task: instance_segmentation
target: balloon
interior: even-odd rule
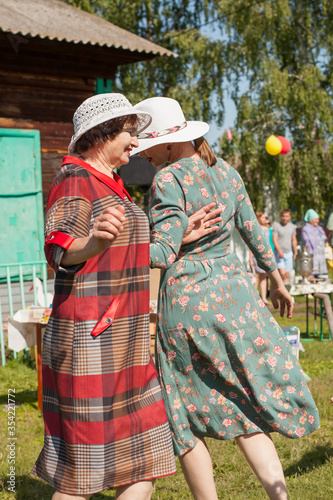
[[[227,138],[230,142],[232,139],[232,135],[230,129],[228,129],[226,130],[227,134]]]
[[[280,154],[286,154],[290,151],[291,147],[291,145],[290,141],[285,138],[286,137],[280,136],[276,136],[280,141],[282,145],[282,150],[281,148]]]
[[[282,149],[282,144],[281,142],[276,136],[272,135],[266,140],[265,146],[267,153],[268,153],[273,156],[274,156],[278,155],[281,151]]]

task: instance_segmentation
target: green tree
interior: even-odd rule
[[[67,0],[67,3],[97,14],[114,24],[162,46],[178,54],[178,58],[168,57],[157,57],[149,61],[119,67],[114,89],[122,92],[134,103],[151,96],[160,95],[179,99],[188,118],[223,122],[223,84],[225,71],[223,50],[224,44],[220,39],[214,40],[202,34],[197,27],[211,16],[209,9],[209,2],[203,0]]]
[[[257,208],[264,208],[264,186],[276,184],[281,208],[294,207],[298,218],[309,208],[314,207],[323,217],[333,202],[333,177],[332,173],[333,153],[332,135],[333,129],[332,99],[333,83],[332,71],[333,67],[333,3],[329,0],[268,0],[264,2],[247,2],[253,5],[246,11],[240,9],[238,13],[223,19],[221,27],[228,30],[227,51],[228,65],[233,64],[233,71],[228,71],[228,78],[233,90],[232,95],[237,107],[237,121],[234,132],[235,141],[230,144],[225,136],[221,140],[223,154],[229,160],[236,163],[245,180],[251,197]],[[271,134],[286,136],[292,141],[292,150],[288,155],[273,157],[265,153],[265,141]],[[245,4],[243,0],[215,1],[220,16],[232,5],[235,10]],[[239,83],[244,76],[248,82],[248,90],[242,94],[239,90]]]
[[[264,208],[264,191],[267,186],[275,187],[281,208],[293,207],[299,217],[311,206],[324,215],[328,207],[333,205],[333,177],[330,172],[333,158],[332,130],[333,126],[332,103],[333,81],[333,4],[331,0],[131,0],[66,0],[71,4],[97,14],[113,23],[177,53],[179,58],[159,57],[147,62],[119,67],[115,88],[127,95],[132,103],[154,95],[162,95],[179,99],[189,119],[223,122],[223,90],[227,90],[237,107],[237,119],[231,143],[225,136],[221,138],[222,155],[232,164],[238,168],[244,179],[256,209]],[[265,150],[265,141],[271,134],[288,136],[292,143],[292,152],[285,156],[270,157]],[[243,91],[242,80],[247,82],[249,90]],[[211,30],[215,29],[214,36],[203,35]]]

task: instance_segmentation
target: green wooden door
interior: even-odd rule
[[[39,131],[35,130],[7,129],[0,129],[0,218],[1,222],[0,241],[0,264],[20,263],[44,260],[43,243],[43,207],[40,150],[40,138]]]

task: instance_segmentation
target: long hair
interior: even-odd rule
[[[197,152],[203,161],[209,166],[213,166],[216,164],[217,160],[214,154],[206,140],[202,137],[201,137],[194,140],[194,145]]]

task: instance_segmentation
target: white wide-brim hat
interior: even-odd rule
[[[133,148],[131,155],[134,155],[159,144],[185,142],[194,140],[206,134],[209,129],[209,125],[201,121],[186,121],[185,117],[178,101],[171,98],[163,97],[153,97],[140,102],[133,107],[138,112],[145,112],[153,118],[150,124],[142,133],[138,135],[138,140],[139,144],[138,148]]]
[[[151,116],[146,112],[136,110],[127,99],[126,97],[118,93],[106,93],[93,96],[87,99],[78,107],[73,116],[74,132],[67,151],[72,152],[77,141],[82,135],[96,126],[111,120],[117,118],[129,115],[138,115],[138,133],[142,132],[151,122]]]

